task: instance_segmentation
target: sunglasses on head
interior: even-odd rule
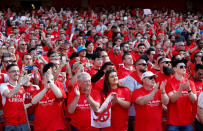
[[[141,63],[137,65],[147,66],[147,64],[145,63]]]

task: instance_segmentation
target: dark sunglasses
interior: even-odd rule
[[[137,65],[147,66],[147,64],[145,63],[141,63]]]
[[[146,77],[151,80],[153,79],[154,80],[157,78],[154,76],[150,76],[152,77]]]
[[[202,57],[202,55],[197,55],[197,57]]]
[[[178,67],[181,69],[184,69],[182,68],[186,69],[186,66],[182,65]]]
[[[203,73],[198,73],[198,76],[203,76]]]
[[[163,62],[162,63],[170,64],[172,62],[170,61],[165,61]]]
[[[9,60],[6,60],[3,62],[7,63],[11,63],[13,61]]]

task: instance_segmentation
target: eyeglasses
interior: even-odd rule
[[[171,64],[171,61],[164,61],[160,63]]]
[[[13,71],[9,71],[9,73],[19,73],[19,70],[11,70]]]
[[[182,68],[186,69],[186,66],[184,65],[179,66],[180,69],[184,69]]]
[[[198,76],[203,76],[203,73],[198,73]]]
[[[147,66],[147,64],[145,63],[141,63],[137,65]]]
[[[102,58],[108,57],[108,55],[103,55]]]
[[[7,63],[11,63],[13,61],[9,60],[6,60],[3,62]]]
[[[150,80],[155,80],[157,78],[154,76],[150,76],[152,77],[146,77]]]
[[[26,46],[28,44],[21,44],[22,46]]]
[[[186,46],[184,45],[178,45],[181,46]]]

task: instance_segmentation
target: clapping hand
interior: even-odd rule
[[[74,91],[75,95],[79,97],[80,95],[79,87],[78,86],[74,88]]]

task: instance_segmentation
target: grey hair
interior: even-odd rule
[[[90,73],[84,72],[82,72],[78,74],[77,77],[78,81],[80,81],[84,79],[86,77],[92,78],[91,77],[89,74]]]

